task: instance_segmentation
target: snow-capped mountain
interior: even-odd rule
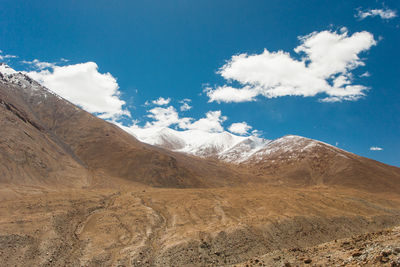
[[[133,135],[142,142],[168,149],[177,152],[185,153],[205,158],[213,158],[228,162],[239,164],[240,163],[256,163],[267,159],[274,160],[278,159],[283,160],[293,158],[309,152],[316,148],[321,147],[335,152],[344,156],[348,153],[331,145],[316,140],[294,135],[287,135],[275,140],[269,140],[254,136],[239,136],[225,131],[212,133],[199,130],[193,130],[179,131],[169,128],[148,128],[132,127],[130,128],[121,126],[123,129]]]
[[[267,158],[274,160],[278,159],[282,161],[294,158],[302,157],[302,154],[312,154],[313,150],[324,147],[322,149],[328,150],[344,157],[350,152],[345,151],[326,143],[319,141],[295,135],[287,135],[272,141],[262,148],[258,150],[249,157],[248,157],[246,161],[254,163],[257,163],[266,159]]]
[[[71,105],[76,109],[75,105],[62,97],[56,93],[42,85],[38,82],[26,74],[25,73],[16,71],[10,67],[6,64],[0,62],[0,82],[9,85],[13,85],[14,90],[18,90],[23,89],[23,91],[27,96],[36,98],[35,99],[37,105],[44,101],[47,97],[52,96],[56,97],[57,99],[65,101],[66,104]]]
[[[0,73],[4,75],[8,75],[15,74],[18,73],[13,69],[4,63],[0,63]]]
[[[259,150],[265,147],[270,141],[265,139],[254,136],[247,136],[249,137],[235,135],[225,131],[223,132],[209,132],[198,130],[193,130],[179,131],[169,128],[146,128],[132,127],[130,128],[121,126],[122,128],[132,134],[142,142],[161,147],[177,152],[185,153],[205,158],[214,158],[226,161],[239,163],[245,160]]]
[[[18,72],[13,69],[4,63],[0,63],[0,81],[11,84],[17,85],[22,88],[25,89],[30,89],[25,92],[33,93],[37,91],[41,93],[45,95],[49,93],[53,95],[58,95],[46,88],[36,81],[25,74],[21,72]]]
[[[287,135],[275,140],[269,140],[254,136],[239,136],[225,131],[212,133],[199,130],[193,130],[179,131],[169,128],[148,128],[132,127],[130,128],[121,126],[123,129],[133,135],[142,142],[168,149],[177,152],[185,153],[205,158],[213,158],[232,163],[256,163],[262,161],[268,160],[272,161],[277,160],[284,161],[292,158],[301,157],[302,154],[309,154],[320,147],[329,150],[345,157],[349,153],[331,145],[315,140],[295,135]]]

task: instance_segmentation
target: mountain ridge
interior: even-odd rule
[[[64,172],[66,168],[73,168],[68,172],[74,176],[79,186],[90,184],[93,179],[105,184],[107,179],[121,178],[125,180],[160,187],[208,187],[257,183],[279,183],[291,186],[305,186],[322,185],[339,186],[343,185],[366,190],[383,190],[400,191],[400,169],[364,158],[319,141],[290,134],[272,141],[253,136],[239,136],[226,132],[208,133],[198,130],[178,131],[168,128],[152,129],[118,126],[98,118],[67,101],[24,74],[11,71],[4,65],[8,73],[0,75],[0,100],[6,115],[2,120],[3,129],[10,129],[4,136],[13,136],[16,140],[4,139],[3,144],[14,144],[14,149],[26,164],[21,171],[21,165],[9,160],[16,157],[8,148],[4,148],[10,167],[3,164],[4,177],[15,176],[14,169],[24,177],[30,177],[32,173],[46,173],[46,178],[51,173]],[[64,158],[69,164],[60,166],[58,157]],[[48,150],[42,151],[38,145],[47,146]],[[36,140],[23,138],[30,135],[35,136]],[[51,162],[47,168],[43,167],[45,162]],[[27,129],[25,123],[29,123],[32,127]],[[73,183],[69,175],[68,184]],[[82,183],[79,177],[86,177]],[[31,173],[28,168],[34,168]]]

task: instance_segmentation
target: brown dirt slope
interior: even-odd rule
[[[343,186],[375,192],[400,192],[400,168],[388,165],[366,158],[365,158],[318,141],[298,136],[286,136],[272,142],[265,151],[261,151],[242,164],[242,167],[247,169],[250,173],[260,176],[268,175],[278,177],[282,183],[300,186],[320,185],[339,186]]]
[[[34,186],[40,184],[50,186],[76,186],[80,187],[88,184],[89,180],[88,172],[83,163],[78,160],[73,154],[67,152],[64,145],[53,135],[51,135],[30,111],[26,109],[25,103],[21,101],[9,91],[4,90],[4,85],[0,85],[0,127],[1,131],[0,138],[0,183],[14,184],[30,186]]]
[[[3,182],[12,180],[17,183],[24,183],[31,179],[44,181],[48,177],[54,180],[61,180],[75,174],[82,180],[90,173],[97,177],[115,177],[159,187],[204,187],[235,184],[243,180],[236,172],[214,161],[208,161],[170,152],[144,144],[114,125],[104,121],[92,115],[38,86],[34,90],[30,87],[24,88],[17,85],[0,83],[1,118],[2,142],[1,157],[7,158],[2,163],[0,170],[4,174],[1,178]],[[87,182],[76,180],[79,185]],[[35,81],[29,81],[35,86]]]

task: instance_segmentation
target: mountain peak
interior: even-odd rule
[[[271,141],[255,136],[241,136],[235,135],[226,131],[220,132],[210,132],[194,129],[179,131],[169,128],[128,128],[122,127],[143,142],[175,151],[202,157],[205,158],[216,158],[228,162],[239,162],[243,161]]]
[[[300,154],[310,153],[317,148],[323,148],[344,156],[348,153],[329,144],[312,139],[296,135],[286,135],[274,140],[270,140],[255,136],[239,136],[225,131],[223,132],[212,133],[199,130],[192,130],[178,131],[167,127],[161,128],[124,128],[129,132],[139,139],[142,142],[161,147],[174,151],[193,155],[205,158],[215,158],[223,161],[237,164],[247,162],[258,162],[278,155],[285,157],[293,157]]]
[[[18,72],[16,71],[6,64],[2,62],[0,62],[0,74],[6,75],[10,75],[15,74]]]

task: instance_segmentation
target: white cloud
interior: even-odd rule
[[[210,98],[208,102],[228,102],[226,103],[235,102],[244,102],[255,101],[255,97],[259,94],[259,91],[254,88],[249,87],[251,86],[246,86],[243,88],[239,89],[233,88],[234,87],[223,85],[225,86],[218,87],[215,91],[211,88],[206,88],[206,92],[208,97]]]
[[[235,123],[231,124],[229,128],[228,129],[230,132],[241,135],[245,135],[249,133],[247,132],[253,128],[245,122],[240,122],[242,123]]]
[[[191,118],[180,118],[178,113],[174,107],[170,106],[166,108],[160,107],[156,107],[148,111],[150,114],[146,117],[148,117],[154,120],[153,121],[147,122],[145,126],[145,128],[156,127],[169,127],[173,125],[178,125],[179,128],[186,129],[188,124],[190,124]]]
[[[361,77],[369,77],[372,75],[367,71],[365,72],[364,73],[359,76]]]
[[[387,8],[385,9],[370,9],[363,11],[359,9],[356,15],[354,16],[362,20],[368,17],[374,17],[378,16],[382,19],[391,19],[397,17],[397,12],[394,10],[392,10]]]
[[[369,148],[371,149],[369,150],[374,151],[383,151],[383,148],[375,146]]]
[[[93,62],[89,62],[64,66],[57,66],[53,63],[34,61],[31,62],[40,69],[37,71],[31,71],[26,74],[39,82],[59,95],[75,104],[80,106],[87,111],[96,114],[101,118],[115,120],[124,115],[130,116],[130,112],[122,107],[127,103],[120,99],[120,93],[118,84],[115,78],[109,73],[99,73],[97,64]]]
[[[0,50],[0,60],[3,60],[13,58],[17,58],[17,56],[13,55],[6,54],[4,55],[2,50]]]
[[[190,117],[180,117],[177,111],[173,106],[165,107],[156,107],[149,110],[148,118],[152,119],[152,121],[147,121],[144,128],[152,128],[173,127],[175,126],[181,129],[186,130],[188,129],[193,130],[201,130],[207,132],[222,132],[224,129],[222,124],[227,118],[226,116],[222,116],[221,111],[210,111],[206,113],[204,118],[200,118],[199,120],[195,120]]]
[[[37,70],[51,69],[55,67],[56,67],[56,63],[44,62],[37,60],[39,59],[35,59],[32,61],[27,61],[25,60],[21,61],[22,63],[34,66]]]
[[[193,107],[191,106],[187,103],[186,102],[184,103],[180,106],[180,110],[183,111],[187,111],[191,109]]]
[[[343,28],[340,33],[330,31],[314,32],[306,36],[299,37],[301,44],[293,50],[302,56],[301,60],[294,59],[289,53],[283,51],[271,52],[266,49],[260,54],[249,55],[245,53],[234,56],[217,72],[229,82],[238,82],[242,87],[237,88],[227,85],[220,86],[213,89],[207,87],[206,92],[210,102],[238,102],[253,101],[259,95],[269,98],[294,95],[308,97],[323,93],[328,96],[321,101],[331,101],[356,100],[365,95],[367,87],[353,84],[353,77],[352,70],[365,64],[359,57],[359,53],[366,51],[376,44],[372,34],[365,31],[348,36],[347,29]]]
[[[191,101],[191,99],[188,99],[186,98],[178,102],[181,104],[180,109],[180,111],[187,111],[191,109],[192,109],[192,105],[191,107],[189,104]]]
[[[157,99],[152,101],[153,104],[156,105],[162,106],[164,105],[168,105],[170,103],[171,99],[170,98],[166,98],[160,97]],[[148,103],[147,100],[146,103]]]
[[[187,129],[191,129],[200,130],[208,132],[222,132],[224,129],[222,125],[222,124],[227,118],[226,116],[222,116],[221,111],[210,111],[206,113],[206,117],[200,119],[188,125],[187,124]]]

